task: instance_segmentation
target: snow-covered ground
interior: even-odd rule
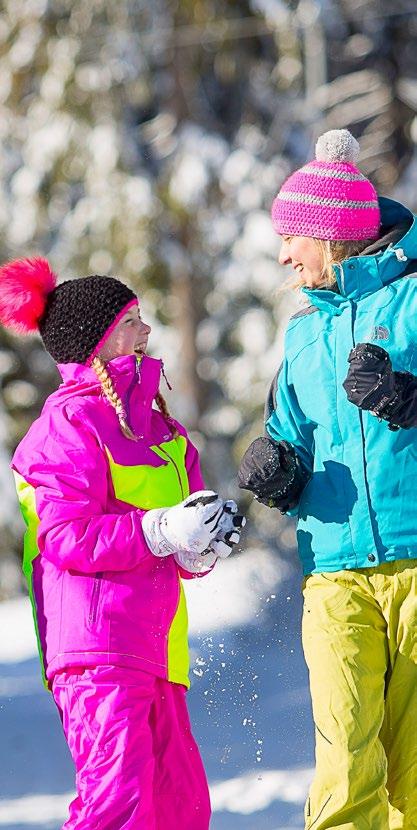
[[[209,578],[186,583],[189,604],[192,659],[192,688],[189,694],[191,716],[209,776],[213,808],[212,830],[301,830],[304,799],[312,773],[313,741],[306,671],[299,641],[301,603],[299,594],[300,574],[284,566],[270,552],[251,550],[220,564]],[[73,770],[54,705],[41,683],[29,603],[25,597],[0,604],[0,781],[0,828],[8,830],[57,830],[65,819],[73,788]]]

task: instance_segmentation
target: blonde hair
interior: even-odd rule
[[[172,438],[178,437],[179,433],[171,416],[166,402],[159,390],[155,397],[155,401],[161,413],[165,419],[170,430]]]
[[[323,282],[318,287],[329,288],[333,288],[336,283],[334,271],[334,265],[340,265],[346,259],[360,254],[374,240],[342,241],[326,241],[318,239],[313,239],[321,254],[323,266],[322,273]]]
[[[341,265],[344,260],[358,255],[375,240],[370,239],[366,240],[331,241],[327,240],[323,240],[312,237],[313,240],[320,252],[322,261],[322,270],[321,281],[314,287],[318,288],[333,289],[337,288],[337,283],[335,278],[334,269],[334,265]],[[290,279],[283,284],[282,288],[285,289],[290,287],[294,289],[300,288],[305,284],[301,278],[294,281]]]
[[[102,359],[96,356],[93,360],[91,364],[100,382],[103,393],[115,410],[118,418],[121,430],[124,436],[131,440],[138,441],[138,437],[133,431],[129,425],[127,420],[127,416],[122,402],[114,387],[113,382],[106,368],[106,365]],[[166,402],[159,390],[155,397],[155,401],[169,428],[173,439],[179,435],[169,411]]]

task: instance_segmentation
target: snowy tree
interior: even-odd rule
[[[1,259],[42,253],[62,278],[91,273],[118,274],[138,291],[145,318],[152,323],[151,351],[163,357],[174,389],[168,396],[170,407],[190,428],[201,450],[208,484],[249,504],[236,490],[235,473],[239,457],[253,436],[262,431],[263,400],[282,356],[282,335],[288,318],[300,301],[294,292],[281,290],[286,275],[276,262],[279,244],[270,227],[269,210],[273,197],[286,176],[313,154],[314,139],[326,128],[349,126],[362,142],[361,166],[383,192],[395,191],[415,203],[417,72],[414,44],[417,16],[412,0],[401,0],[395,5],[374,0],[237,0],[233,5],[223,0],[5,0],[0,11]],[[12,450],[56,382],[56,370],[36,339],[25,343],[1,333],[0,356],[4,354],[2,386],[6,431],[3,445]],[[286,520],[278,521],[276,513],[257,507],[248,533],[281,550],[294,542]]]

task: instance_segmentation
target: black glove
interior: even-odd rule
[[[380,347],[369,343],[360,343],[351,351],[348,359],[350,364],[348,373],[343,385],[349,401],[362,409],[368,410],[381,419],[388,421],[388,426],[392,430],[417,426],[417,378],[412,374],[405,372],[394,372],[388,353]]]
[[[250,490],[260,502],[270,507],[276,507],[283,513],[295,506],[299,502],[299,497],[309,477],[290,443],[283,441],[277,442],[268,437],[263,436],[254,440],[244,454],[238,472],[238,484],[240,488]]]
[[[362,409],[375,412],[377,408],[390,400],[395,391],[395,379],[388,353],[380,347],[369,343],[359,343],[350,353],[348,359],[350,365],[347,376],[343,384],[349,401]]]

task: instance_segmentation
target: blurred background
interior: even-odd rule
[[[213,830],[279,830],[302,827],[303,802],[313,766],[313,747],[306,673],[300,649],[300,582],[293,522],[245,498],[235,487],[236,464],[248,443],[263,430],[262,409],[271,380],[280,363],[286,322],[302,301],[294,291],[281,289],[287,276],[276,262],[280,243],[270,227],[269,210],[276,191],[291,171],[313,156],[316,137],[326,129],[348,127],[361,143],[360,167],[381,193],[417,206],[417,6],[412,0],[178,0],[4,0],[0,4],[0,260],[44,254],[62,279],[94,273],[118,275],[138,291],[144,317],[152,326],[150,353],[162,357],[173,391],[166,393],[171,411],[188,426],[201,452],[207,484],[239,502],[250,516],[241,551],[204,582],[187,587],[190,606],[193,686],[189,699],[195,729],[209,773],[213,799]],[[20,341],[0,332],[0,789],[0,827],[24,830],[61,826],[73,785],[72,768],[51,699],[41,686],[27,601],[20,571],[22,529],[8,465],[12,451],[59,380],[54,366],[36,338]]]

